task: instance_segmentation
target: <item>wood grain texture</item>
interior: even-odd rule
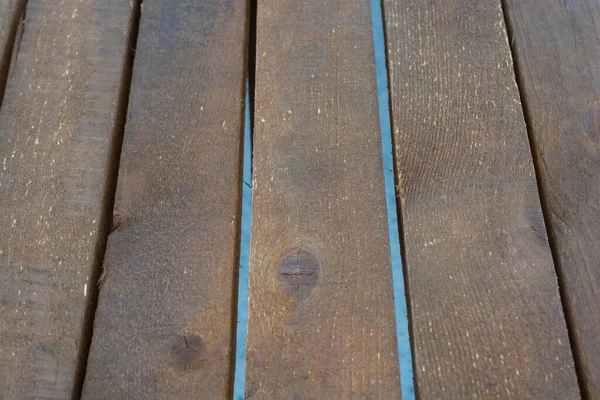
[[[102,244],[106,237],[102,221],[109,156],[118,126],[119,101],[132,13],[129,1],[106,0],[74,1],[29,0],[26,23],[21,27],[3,103],[0,112],[0,399],[38,398],[65,399],[77,395],[82,353],[86,351],[80,340],[85,337],[88,303],[96,290],[92,277],[98,267]]]
[[[384,189],[370,1],[271,0],[259,2],[257,28],[256,109],[255,113],[253,214],[249,293],[249,312],[246,397],[256,399],[317,399],[400,398],[400,389],[388,231]]]
[[[24,10],[27,0],[0,0],[0,100],[3,96],[8,72],[16,34],[19,27],[24,16]]]
[[[247,38],[247,2],[243,0],[179,1],[145,0],[143,6],[115,204],[115,229],[109,236],[83,398],[89,399],[138,399],[231,398],[234,350],[235,317],[241,196],[241,162]]]
[[[540,179],[549,229],[566,298],[566,309],[577,359],[580,364],[580,376],[584,392],[592,399],[600,398],[600,232],[600,82],[600,4],[594,0],[550,2],[522,0],[506,2],[507,16],[511,22],[514,49],[521,80],[521,89],[528,111],[529,127]]]
[[[385,12],[398,187],[403,223],[404,252],[407,272],[417,394],[423,399],[446,398],[576,399],[579,393],[556,277],[541,210],[534,169],[511,59],[500,1],[450,1],[385,0]]]

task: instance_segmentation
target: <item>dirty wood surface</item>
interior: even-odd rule
[[[248,338],[247,349],[246,397],[258,399],[285,398],[298,399],[345,398],[400,398],[400,389],[386,207],[384,189],[370,5],[369,1],[273,1],[260,2],[258,9],[255,130],[253,154],[254,176]]]
[[[597,81],[600,74],[600,5],[596,0],[559,2],[521,1],[508,0],[506,13],[511,22],[514,48],[521,79],[520,83],[528,113],[530,130],[547,220],[566,300],[566,310],[577,360],[579,364],[583,389],[590,399],[600,398],[600,256],[600,138],[600,86]]]
[[[0,99],[2,98],[4,91],[15,39],[19,26],[22,26],[21,22],[25,16],[24,11],[26,0],[0,0]]]
[[[83,398],[126,398],[193,398],[220,399],[231,398],[234,350],[235,317],[241,195],[241,159],[246,62],[247,2],[242,0],[196,2],[191,0],[177,2],[150,0],[143,5],[115,203],[114,230],[109,236]]]
[[[370,0],[260,0],[257,6],[257,48],[253,41],[254,10],[250,0],[133,0],[0,0],[0,388],[0,399],[43,398],[193,398],[226,399],[232,398],[241,211],[243,113],[246,77],[256,104],[251,110],[255,130],[253,214],[246,377],[247,399],[401,398],[377,96]],[[593,0],[547,2],[531,0],[417,1],[383,0],[398,199],[417,398],[600,399],[600,299],[600,254],[598,248],[600,211],[600,103],[596,76],[600,75],[600,5]]]
[[[78,394],[87,347],[85,342],[91,322],[90,302],[95,294],[94,271],[98,268],[105,236],[103,210],[106,206],[105,185],[109,172],[111,148],[118,126],[118,115],[123,66],[127,57],[131,10],[129,0],[61,1],[29,0],[26,23],[22,25],[15,46],[10,74],[0,116],[0,399],[38,398],[65,399]]]
[[[537,190],[535,174],[509,48],[500,1],[460,1],[430,2],[385,0],[385,10],[399,199],[401,203],[417,393],[422,398],[466,398],[573,399],[580,397],[552,259]]]

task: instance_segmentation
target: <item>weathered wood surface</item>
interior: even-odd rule
[[[173,398],[231,398],[234,350],[235,318],[241,190],[241,144],[243,129],[247,34],[247,1],[239,0],[198,2],[193,0],[175,2],[164,0],[145,0],[143,6],[115,204],[115,230],[109,235],[92,344],[84,390],[84,398]]]
[[[440,2],[385,0],[385,11],[399,197],[402,211],[404,246],[413,337],[417,394],[423,399],[448,398],[576,399],[579,392],[553,264],[537,190],[536,179],[504,24],[500,1],[472,1],[452,0]]]
[[[27,18],[19,33],[4,99],[0,112],[0,399],[40,398],[65,399],[78,394],[90,321],[89,303],[95,292],[93,278],[106,236],[103,223],[105,191],[112,144],[119,127],[120,94],[124,62],[127,58],[131,11],[130,0],[50,1],[30,0],[26,12]]]
[[[253,212],[250,278],[246,397],[255,399],[400,398],[400,391],[393,295],[377,101],[370,1],[261,1],[258,6],[255,129],[253,155],[254,169]]]
[[[27,0],[1,0],[0,3],[0,99],[2,98],[4,91],[14,43],[16,34],[18,29],[24,16],[24,10]]]
[[[566,311],[583,389],[590,399],[600,399],[600,149],[600,5],[596,0],[551,2],[508,0],[506,12],[511,22],[516,62],[521,78],[521,88],[528,114],[534,154],[537,164],[547,220],[566,300]]]

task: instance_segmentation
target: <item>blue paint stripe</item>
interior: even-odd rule
[[[391,256],[393,276],[396,319],[402,392],[403,400],[415,400],[413,377],[412,358],[409,336],[406,299],[400,245],[396,201],[395,190],[393,152],[391,130],[386,59],[382,11],[380,0],[371,0],[372,18],[378,94],[379,111],[383,153],[384,174]]]
[[[246,351],[247,321],[248,319],[248,281],[249,259],[252,201],[252,191],[247,185],[243,183],[241,229],[240,260],[239,280],[238,289],[238,304],[236,354],[236,359],[234,381],[234,400],[244,400],[245,371]],[[250,107],[248,87],[247,82],[244,130],[243,180],[252,186],[252,168],[251,164],[252,150],[252,144],[250,118]]]

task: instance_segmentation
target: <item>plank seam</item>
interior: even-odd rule
[[[249,0],[249,6],[250,10],[249,15],[248,46],[248,62],[247,66],[248,84],[250,107],[250,140],[252,141],[254,129],[255,92],[256,55],[257,29],[257,4],[258,0]],[[252,146],[250,156],[250,167],[252,171],[252,158],[253,160]]]
[[[234,269],[234,275],[233,296],[231,318],[231,342],[232,349],[231,353],[228,393],[227,397],[233,399],[235,394],[235,384],[236,360],[238,359],[237,346],[239,304],[240,286],[240,274],[241,262],[240,257],[243,238],[242,235],[242,230],[244,190],[243,185],[247,185],[252,192],[252,181],[248,182],[244,180],[243,174],[244,168],[244,157],[253,155],[245,153],[245,146],[243,142],[245,138],[245,120],[246,107],[245,103],[241,110],[242,116],[242,121],[240,134],[243,139],[242,144],[239,149],[239,163],[240,167],[239,174],[241,189],[241,194],[238,201],[237,226],[236,251],[239,268]],[[246,61],[245,72],[248,87],[244,86],[242,95],[244,102],[248,101],[245,91],[250,91],[250,132],[252,132],[253,126],[253,104],[255,60],[256,26],[256,0],[251,0],[247,2],[246,21],[246,53],[245,57]],[[247,291],[241,291],[242,295],[248,295]],[[246,340],[244,335],[241,340]]]
[[[93,328],[98,299],[102,267],[109,233],[112,229],[114,202],[122,147],[128,107],[135,53],[143,4],[143,0],[133,0],[132,5],[133,11],[131,17],[129,34],[125,57],[123,66],[117,106],[117,111],[107,164],[101,208],[101,213],[95,250],[94,261],[90,281],[98,283],[89,287],[89,299],[87,303],[81,335],[77,366],[75,374],[72,399],[81,399],[86,374],[87,364],[93,333]]]
[[[245,364],[246,354],[238,354],[238,350],[246,350],[247,326],[239,326],[238,316],[241,309],[247,316],[248,308],[248,285],[242,285],[241,274],[245,275],[247,282],[248,278],[249,261],[247,268],[242,274],[238,271],[242,268],[241,251],[244,242],[250,244],[250,238],[245,236],[242,229],[245,219],[243,203],[247,201],[243,186],[240,201],[239,210],[240,220],[237,243],[238,249],[238,261],[239,265],[234,287],[236,292],[234,296],[233,307],[232,333],[233,337],[232,343],[234,347],[232,354],[232,369],[229,398],[235,399],[236,393],[244,393],[245,379],[245,367],[237,368],[237,360]],[[247,139],[245,134],[246,124],[250,125],[248,138],[251,144],[254,127],[254,105],[256,58],[256,32],[257,0],[250,0],[247,4],[247,19],[246,76],[246,91],[244,95],[245,103],[242,129],[243,141]],[[252,151],[253,145],[249,147],[250,151],[246,153],[246,145],[242,142],[241,151],[241,163],[242,185],[246,185],[250,192],[249,196],[252,197]],[[250,160],[249,183],[245,179],[245,160],[248,156]],[[246,296],[245,302],[240,302],[239,296]],[[251,219],[252,211],[252,203],[250,199],[249,206]],[[244,342],[243,346],[238,345],[239,341]]]
[[[574,317],[572,311],[568,305],[564,274],[562,272],[562,267],[558,253],[558,241],[552,229],[550,229],[551,224],[550,217],[550,210],[547,201],[547,193],[545,189],[545,183],[543,179],[539,157],[536,149],[538,148],[533,132],[532,123],[526,93],[525,94],[523,75],[521,71],[519,57],[516,51],[515,40],[513,32],[513,27],[508,10],[508,5],[506,0],[501,0],[501,4],[508,38],[511,55],[513,62],[513,69],[518,89],[526,127],[527,134],[534,166],[536,180],[545,227],[557,278],[561,303],[565,317],[566,326],[575,367],[580,393],[584,400],[591,398],[590,394],[583,383],[583,365],[581,361],[581,355],[578,349],[581,348],[574,333]]]
[[[16,3],[16,9],[13,14],[7,39],[7,46],[0,62],[0,71],[2,71],[0,78],[0,106],[3,100],[8,77],[10,74],[12,60],[16,61],[25,25],[25,20],[26,8],[28,0],[22,0]],[[17,39],[16,37],[19,31],[19,35],[16,52],[14,48]],[[15,57],[13,58],[13,52],[15,53]]]
[[[25,30],[26,16],[27,6],[25,5],[21,12],[21,17],[16,29],[15,34],[14,40],[10,40],[14,43],[13,46],[13,50],[9,53],[14,53],[14,57],[8,62],[15,66],[18,60],[18,55],[20,50],[21,44]],[[7,76],[11,75],[7,72]]]
[[[390,237],[390,252],[392,265],[394,286],[394,298],[396,319],[398,350],[400,369],[400,379],[403,399],[414,399],[414,372],[412,348],[410,341],[412,335],[409,331],[409,324],[406,287],[407,277],[401,252],[404,246],[401,242],[402,237],[399,222],[399,207],[396,193],[397,181],[395,173],[395,153],[393,144],[392,123],[390,77],[388,71],[388,60],[386,48],[385,23],[383,4],[383,0],[371,0],[377,84],[378,103],[380,122],[380,131],[383,154],[383,170],[386,189],[386,206],[388,217],[388,226]],[[408,346],[409,355],[405,355],[405,350]],[[387,194],[391,190],[392,200]],[[406,333],[407,339],[401,339]],[[403,289],[396,290],[397,286]],[[396,221],[392,220],[395,215]],[[397,245],[398,250],[394,250]]]
[[[410,285],[409,285],[405,238],[404,233],[404,224],[402,210],[402,206],[398,191],[399,185],[399,181],[396,167],[398,163],[396,152],[396,142],[394,133],[395,129],[392,106],[392,93],[391,89],[392,79],[390,71],[390,61],[388,55],[389,42],[387,30],[387,24],[385,6],[385,0],[380,0],[383,23],[383,30],[385,49],[385,62],[388,86],[388,97],[390,100],[388,103],[388,112],[390,116],[390,124],[392,148],[394,184],[396,199],[396,210],[398,225],[398,233],[400,241],[400,248],[402,264],[402,270],[404,278],[405,294],[407,306],[408,326],[413,372],[414,392],[416,400],[421,399],[420,386],[418,383],[418,375],[413,371],[417,371],[414,336],[414,328],[412,314],[412,307],[410,295]]]

